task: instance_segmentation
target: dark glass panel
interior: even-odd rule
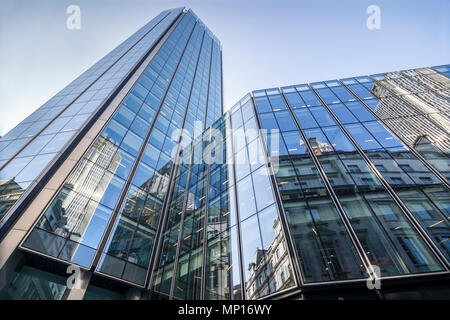
[[[66,278],[50,273],[39,270],[25,265],[17,271],[13,272],[3,287],[0,291],[0,300],[61,300],[66,289]]]
[[[342,222],[331,201],[325,196],[315,200],[289,202],[285,202],[284,206],[290,228],[299,258],[305,283],[335,280],[342,280],[366,277],[363,265],[354,248]]]

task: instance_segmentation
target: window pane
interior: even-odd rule
[[[317,106],[319,107],[313,107],[309,109],[317,121],[320,126],[323,126],[336,125],[335,121],[334,120],[325,108],[321,106]]]
[[[273,194],[271,185],[269,179],[268,172],[265,166],[263,166],[252,174],[253,182],[255,188],[256,202],[257,207],[258,211],[259,211],[266,207],[274,202]]]
[[[120,146],[126,151],[132,155],[137,156],[140,147],[143,141],[143,139],[142,139],[130,131],[129,131],[125,137],[124,138]]]
[[[350,125],[345,125],[345,127],[349,132],[353,139],[355,139],[359,146],[364,150],[372,149],[376,149],[381,147],[378,143],[364,127],[360,124],[354,124]]]
[[[365,106],[364,106],[359,102],[350,102],[345,104],[348,108],[359,121],[365,121],[376,120],[374,116],[370,113]]]
[[[319,126],[310,112],[308,108],[304,108],[300,109],[294,110],[295,115],[300,124],[300,126],[304,129],[312,128],[317,127]]]
[[[255,197],[253,191],[253,186],[252,181],[250,176],[246,177],[237,183],[237,194],[239,198],[238,200],[239,210],[239,215],[241,220],[243,220],[251,215],[256,212]]]
[[[333,112],[342,124],[353,123],[358,122],[358,121],[348,109],[342,104],[336,104],[334,105],[330,105],[330,107]]]

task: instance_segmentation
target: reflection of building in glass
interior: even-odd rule
[[[4,214],[8,211],[11,206],[15,203],[25,190],[21,186],[14,181],[14,178],[10,178],[8,179],[0,179],[0,186],[2,193],[0,196],[0,219],[2,219]]]
[[[113,143],[106,139],[104,139],[88,151],[82,164],[75,169],[70,178],[64,186],[69,189],[76,189],[78,193],[71,193],[70,196],[63,200],[61,206],[61,212],[55,212],[55,214],[60,215],[61,218],[52,219],[55,225],[51,229],[55,229],[55,233],[67,237],[69,231],[72,237],[77,237],[82,238],[92,218],[95,208],[94,206],[88,206],[89,198],[85,197],[84,194],[94,194],[93,200],[99,202],[120,163],[121,159],[120,153],[117,153]],[[107,167],[110,172],[105,172],[100,167]],[[95,167],[94,163],[99,165]],[[46,220],[49,221],[50,217]]]
[[[167,171],[167,166],[164,166],[137,189],[129,195],[123,211],[120,223],[122,227],[115,232],[107,251],[107,255],[105,259],[112,259],[119,265],[118,269],[122,269],[121,264],[118,259],[123,259],[134,265],[136,269],[139,268],[140,272],[145,274],[146,270],[137,266],[145,264],[149,257],[150,252],[149,243],[145,242],[146,237],[142,237],[142,233],[153,237],[157,230],[159,216],[162,205],[162,201],[157,197],[166,192],[169,182],[169,174]],[[130,248],[130,241],[132,245]]]
[[[330,146],[327,142],[323,142],[314,138],[312,138],[308,140],[315,153],[318,156],[325,152],[328,152],[333,150],[332,146]]]
[[[0,292],[0,299],[5,300],[61,300],[66,288],[63,277],[55,276],[49,273],[43,272],[37,269],[26,266],[19,272],[15,273],[6,286],[10,289],[6,292]]]
[[[295,282],[289,262],[288,252],[282,235],[282,229],[278,219],[274,221],[273,227],[275,230],[275,238],[268,250],[260,249],[259,248],[255,251],[253,263],[252,261],[248,267],[250,273],[250,277],[246,284],[246,296],[248,299],[252,299],[265,296],[270,292],[275,292],[289,288],[295,284]]]
[[[45,216],[39,224],[40,229],[51,232],[54,236],[46,232],[35,232],[33,235],[33,241],[39,243],[39,248],[45,248],[50,252],[58,252],[59,257],[64,257],[70,260],[74,259],[79,249],[79,245],[83,240],[96,210],[97,205],[111,180],[121,160],[120,154],[117,153],[113,143],[107,139],[100,139],[99,142],[91,147],[85,157],[70,175],[70,177],[63,187],[64,192],[61,192],[60,196],[56,198],[53,205],[46,211]],[[59,241],[55,241],[55,236],[65,239],[70,239],[70,245],[65,245],[62,250]],[[112,172],[106,172],[100,167],[93,164],[96,163],[108,168]],[[90,200],[85,194],[95,194]]]
[[[411,148],[416,144],[418,139],[423,137],[427,138],[430,143],[435,145],[445,153],[449,153],[450,147],[450,141],[447,136],[450,132],[450,109],[448,101],[448,90],[450,81],[445,76],[436,73],[428,74],[415,73],[414,76],[407,75],[396,72],[383,74],[383,80],[374,83],[371,91],[379,102],[374,111],[381,119],[385,119],[386,124],[396,133],[400,135]]]
[[[304,299],[327,298],[401,299],[415,297],[448,298],[450,278],[449,108],[448,97],[450,66],[440,66],[260,90],[247,94],[227,112],[223,112],[222,91],[222,48],[218,39],[192,11],[181,8],[164,11],[0,139],[0,299],[214,299],[218,300],[280,298]],[[86,288],[76,292],[64,286],[69,265],[80,266]],[[380,268],[382,287],[376,292],[367,289],[366,282],[372,264]],[[219,163],[206,161],[218,157]],[[175,134],[182,131],[183,140]]]

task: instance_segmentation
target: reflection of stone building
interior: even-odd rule
[[[404,139],[404,141],[412,148],[419,137],[426,137],[431,143],[439,148],[446,153],[450,153],[450,141],[447,136],[450,132],[450,109],[447,92],[450,82],[450,80],[441,75],[433,74],[434,78],[430,78],[432,75],[417,75],[413,77],[397,76],[395,72],[384,74],[384,80],[375,81],[370,91],[377,97],[378,103],[373,110],[377,116],[384,120],[391,130]]]
[[[234,300],[242,300],[240,284],[233,286],[233,292]]]
[[[171,166],[169,162],[156,172],[155,172],[153,176],[146,181],[140,188],[144,189],[147,192],[161,199],[163,199],[168,189],[169,184],[170,172],[169,170]]]
[[[237,266],[237,262],[234,267],[231,253],[226,246],[230,246],[229,237],[221,239],[217,237],[208,242],[208,266],[206,271],[207,273],[208,289],[207,293],[208,299],[223,299],[227,300],[231,299],[233,294],[235,299],[237,294],[240,294],[240,286],[234,290],[230,290],[233,282],[233,275],[232,268]]]
[[[344,251],[345,243],[340,243],[340,226],[336,219],[336,213],[328,207],[329,203],[317,184],[318,178],[313,162],[305,161],[306,155],[290,155],[294,168],[292,168],[288,156],[281,157],[278,175],[280,189],[295,241],[310,249],[317,248],[315,241],[318,238],[326,253],[321,256],[312,256],[309,250],[304,250],[299,253],[305,262],[304,271],[306,279],[318,277],[328,269],[332,268],[334,274],[339,274],[348,269],[349,252]],[[320,152],[318,158],[341,204],[351,220],[353,226],[365,247],[368,256],[374,264],[383,264],[386,269],[395,270],[404,266],[394,266],[393,259],[380,248],[377,228],[371,228],[371,207],[385,214],[379,221],[389,235],[397,248],[403,248],[405,253],[409,254],[419,252],[408,236],[408,232],[401,227],[402,222],[397,216],[397,210],[389,197],[379,195],[380,183],[368,169],[366,162],[355,152],[347,152],[336,150],[339,156],[333,152]],[[417,191],[419,187],[425,188],[431,185],[439,185],[440,181],[418,160],[407,151],[401,149],[397,151],[390,150],[389,154],[385,151],[368,151],[367,155],[386,180],[398,193],[407,206],[430,231],[437,242],[447,241],[450,233],[435,208],[431,207],[423,194]],[[316,191],[315,199],[310,199],[307,209],[299,194],[299,188],[303,193]],[[361,199],[370,202],[370,206],[352,206],[357,191],[362,195]],[[308,264],[320,265],[322,259],[327,259],[330,257],[327,268],[309,268]],[[417,253],[413,260],[416,268],[421,268],[420,261],[426,261],[426,258]]]
[[[256,249],[253,260],[248,267],[250,276],[246,284],[245,283],[246,297],[249,299],[253,299],[264,296],[270,293],[276,292],[290,287],[294,285],[294,278],[290,266],[289,257],[284,239],[281,225],[278,217],[274,222],[273,228],[275,229],[275,237],[268,249]]]
[[[450,180],[450,160],[448,160],[448,154],[443,154],[441,150],[440,150],[430,141],[426,135],[418,136],[412,147],[413,148],[426,159],[440,172],[448,179]]]
[[[166,194],[169,183],[169,180],[168,163],[152,176],[137,189],[128,196],[124,208],[120,217],[120,227],[116,229],[107,250],[107,259],[115,259],[119,265],[119,269],[123,268],[123,261],[119,262],[116,258],[123,259],[133,264],[133,268],[139,269],[139,273],[146,274],[146,269],[139,266],[146,264],[149,258],[150,250],[155,233],[161,212],[163,199],[162,195]],[[146,252],[146,254],[137,254],[138,251]]]
[[[96,206],[91,206],[87,205],[88,200],[83,194],[92,195],[91,199],[97,202],[100,201],[113,176],[121,161],[121,156],[114,144],[108,140],[103,139],[91,148],[86,155],[86,159],[84,163],[76,168],[68,182],[79,193],[75,198],[66,201],[71,201],[66,210],[67,227],[74,234],[82,237],[91,219]],[[79,213],[84,211],[80,208],[85,208],[83,217],[79,217]],[[103,167],[108,167],[109,172],[104,170]]]
[[[163,166],[158,172],[156,172],[140,186],[127,197],[127,201],[123,211],[123,215],[152,227],[152,228],[156,228],[161,208],[162,208],[163,196],[167,191],[169,183],[169,172],[167,172],[167,166]]]
[[[65,237],[70,233],[72,238],[82,238],[97,207],[97,203],[89,203],[91,199],[98,203],[101,199],[104,193],[121,161],[121,156],[116,147],[113,143],[105,139],[101,139],[98,143],[94,144],[88,151],[85,158],[75,169],[71,174],[65,186],[69,189],[77,190],[74,192],[70,192],[66,194],[66,198],[60,199],[61,205],[54,206],[51,214],[47,211],[47,221],[51,226],[55,233]],[[109,171],[105,171],[104,167],[108,167]]]

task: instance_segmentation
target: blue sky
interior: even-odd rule
[[[0,136],[4,134],[98,60],[164,9],[183,6],[192,8],[196,13],[220,39],[223,47],[224,93],[225,110],[250,90],[417,67],[450,63],[450,26],[448,16],[450,9],[450,1],[446,0],[379,0],[308,1],[296,0],[207,0],[185,1],[157,0],[38,0],[1,0],[0,8]],[[67,8],[71,3],[81,7],[81,30],[70,30],[66,28]],[[369,30],[366,26],[366,8],[370,5],[378,5],[381,10],[381,30]]]

